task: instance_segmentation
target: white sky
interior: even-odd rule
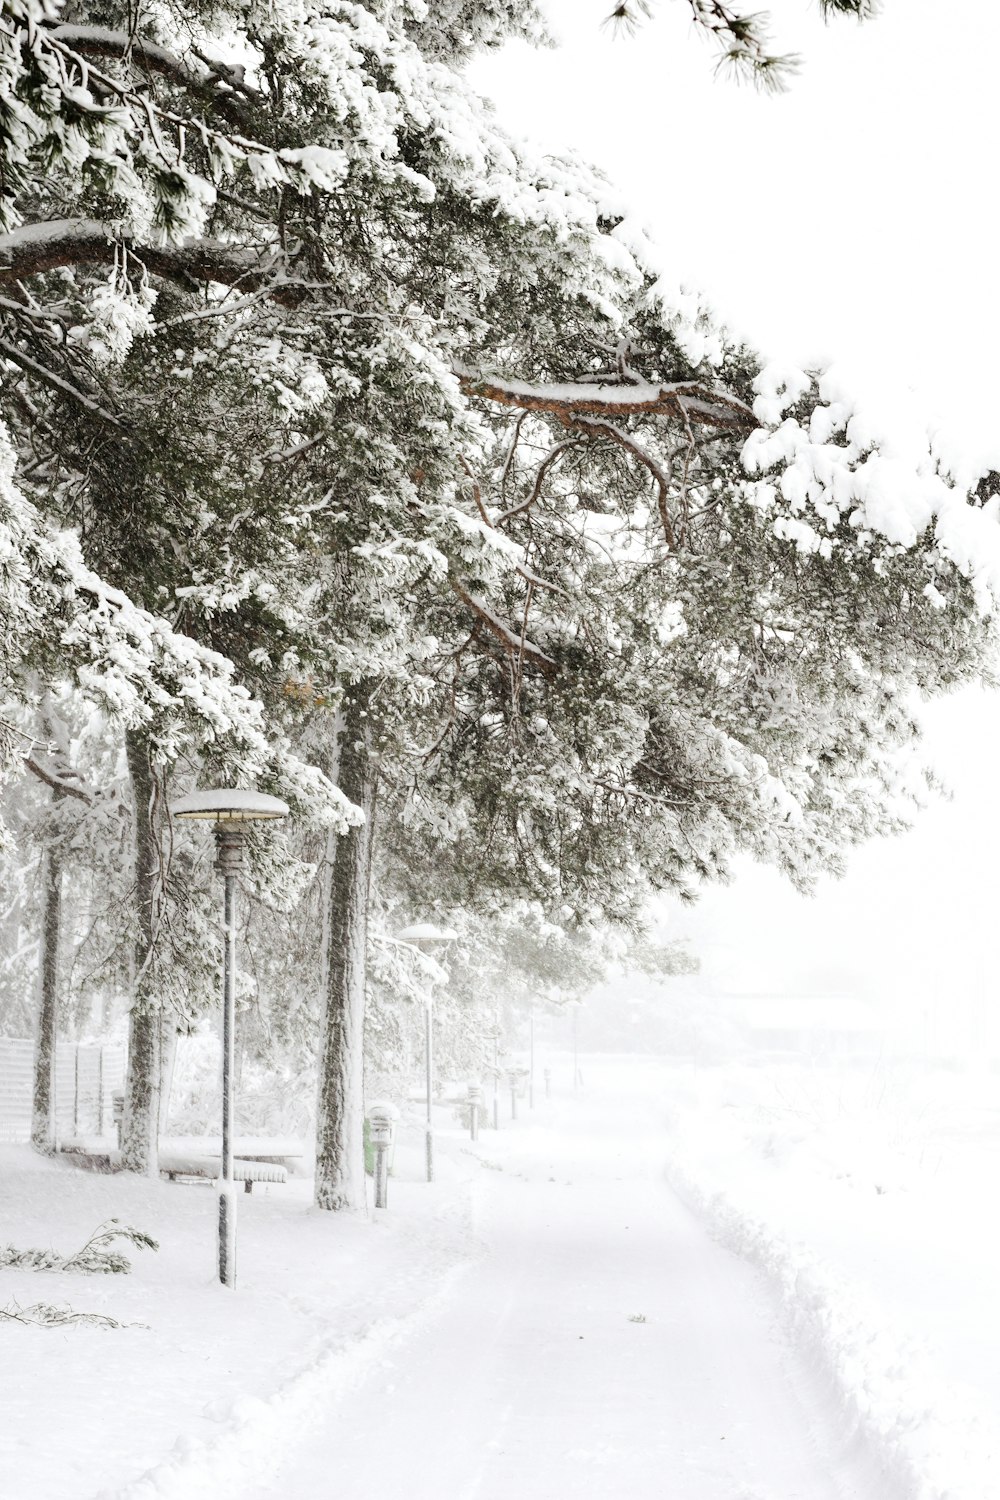
[[[714,52],[692,33],[685,0],[660,0],[656,17],[631,40],[601,27],[611,0],[543,0],[562,48],[553,54],[516,46],[475,66],[473,81],[494,99],[505,126],[557,151],[571,146],[602,167],[672,257],[679,279],[701,286],[725,322],[771,355],[810,364],[834,362],[855,373],[857,383],[893,394],[906,386],[929,422],[945,429],[968,456],[1000,465],[1000,429],[996,417],[1000,323],[994,181],[996,58],[1000,53],[1000,6],[978,0],[956,10],[940,0],[885,0],[881,16],[871,23],[821,22],[817,0],[760,0],[772,12],[777,48],[802,54],[804,68],[784,96],[773,97],[713,76]],[[933,806],[910,835],[857,851],[848,876],[806,901],[770,872],[748,869],[729,890],[708,893],[695,915],[678,914],[675,927],[690,934],[713,981],[731,989],[839,990],[935,1010],[969,1037],[981,1031],[983,1007],[997,992],[996,914],[1000,909],[1000,776],[996,773],[1000,702],[973,692],[928,710],[930,758],[955,791],[954,801]]]

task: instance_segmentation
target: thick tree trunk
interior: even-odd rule
[[[58,1027],[58,994],[62,915],[63,860],[59,846],[50,846],[43,855],[43,886],[44,892],[40,976],[40,996],[34,1062],[34,1080],[31,1141],[37,1149],[48,1152],[57,1147],[55,1074]]]
[[[319,1207],[331,1210],[362,1210],[366,1204],[363,1145],[363,1054],[367,933],[373,830],[372,825],[376,796],[376,772],[370,756],[366,691],[357,688],[344,706],[338,741],[338,783],[342,791],[365,812],[364,824],[333,840],[329,860],[323,971],[323,1016],[321,1021],[316,1139],[315,1201]]]
[[[135,866],[135,891],[137,926],[132,1001],[129,1017],[128,1062],[122,1129],[122,1167],[155,1178],[158,1174],[158,1137],[161,1078],[161,1011],[156,999],[151,969],[155,934],[155,912],[159,894],[160,864],[153,805],[154,781],[145,737],[132,731],[126,736],[126,751],[134,804]]]

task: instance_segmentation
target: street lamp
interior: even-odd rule
[[[433,1066],[432,1035],[432,992],[428,989],[425,1008],[426,1121],[425,1134],[426,1178],[428,1182],[433,1180],[432,1072]],[[396,935],[398,941],[410,944],[429,954],[435,947],[446,944],[456,939],[457,935],[452,929],[439,928],[429,923],[416,923],[403,929]]]
[[[236,1207],[233,1172],[233,1142],[235,1062],[236,897],[236,878],[243,866],[243,823],[283,818],[290,812],[285,802],[275,797],[244,789],[227,788],[192,793],[171,803],[171,815],[184,820],[206,820],[214,823],[217,855],[215,869],[224,877],[224,935],[222,1057],[222,1168],[219,1202],[219,1279],[226,1287],[236,1286]]]
[[[535,1065],[535,1045],[534,1006],[533,1001],[529,1013],[529,1068],[528,1101],[530,1109],[534,1109],[535,1102],[534,1093]]]

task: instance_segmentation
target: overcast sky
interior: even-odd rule
[[[877,21],[822,23],[817,0],[780,0],[770,5],[778,48],[802,54],[803,68],[784,96],[764,96],[713,75],[713,50],[692,33],[685,0],[660,0],[655,18],[632,40],[601,27],[611,0],[543,0],[561,48],[556,54],[515,46],[476,67],[473,79],[495,102],[506,127],[557,151],[572,146],[604,169],[672,258],[679,279],[701,287],[729,326],[771,355],[812,365],[835,362],[894,400],[905,387],[923,414],[977,462],[1000,464],[997,371],[1000,331],[995,213],[996,58],[1000,53],[1000,6],[981,0],[956,9],[939,0],[886,0]],[[689,933],[719,988],[866,992],[888,1004],[937,1007],[945,1026],[952,1011],[965,1035],[976,1035],[997,992],[1000,818],[1000,705],[994,697],[972,692],[928,712],[928,754],[956,794],[925,814],[914,833],[858,851],[845,881],[825,881],[815,899],[800,899],[775,874],[750,868],[726,891],[708,893],[696,914],[675,913],[676,930]]]

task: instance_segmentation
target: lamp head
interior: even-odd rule
[[[238,788],[221,788],[191,793],[172,802],[170,806],[171,814],[179,819],[211,821],[217,825],[230,825],[253,821],[275,820],[287,816],[289,812],[287,804],[279,798],[251,790]]]

